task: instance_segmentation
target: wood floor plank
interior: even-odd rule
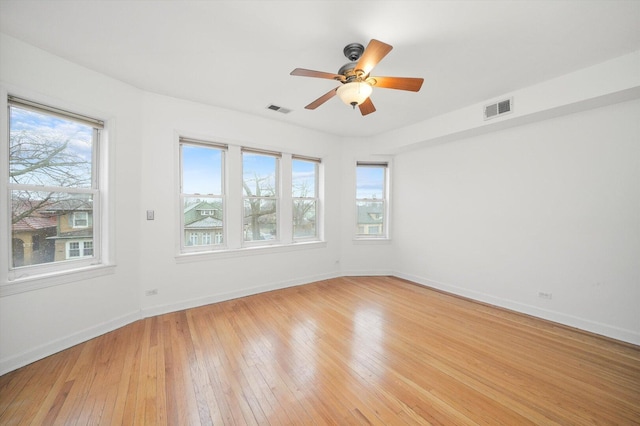
[[[469,424],[540,424],[640,424],[640,347],[455,296],[392,277],[344,277],[251,296],[141,320],[0,377],[0,425],[20,424],[271,425],[299,424],[412,424],[428,425]]]

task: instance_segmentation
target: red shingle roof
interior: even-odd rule
[[[57,219],[54,215],[50,217],[27,217],[19,221],[12,225],[12,231],[30,231],[43,229],[57,226]]]

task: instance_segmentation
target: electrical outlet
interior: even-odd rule
[[[150,289],[152,290],[147,290],[145,293],[146,296],[153,296],[158,294],[158,290],[156,289]]]
[[[539,298],[550,300],[552,299],[552,293],[544,292],[539,292],[538,295]]]

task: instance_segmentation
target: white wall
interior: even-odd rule
[[[640,173],[640,100],[634,100],[559,117],[399,154],[395,160],[395,238],[394,242],[395,266],[398,275],[430,286],[631,342],[640,344]],[[552,300],[540,299],[538,292],[552,293]]]
[[[138,296],[139,247],[140,233],[137,221],[127,219],[138,216],[140,209],[139,199],[141,148],[139,141],[142,135],[139,123],[142,98],[138,90],[68,62],[6,36],[0,36],[0,79],[3,90],[19,96],[105,119],[109,130],[109,152],[112,164],[117,166],[111,173],[113,202],[109,208],[116,225],[113,229],[114,254],[117,265],[113,274],[59,285],[0,298],[0,374],[126,323],[137,317],[139,311]],[[8,248],[9,236],[3,228],[0,243]],[[0,269],[7,270],[8,255],[0,257]]]

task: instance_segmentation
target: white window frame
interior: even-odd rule
[[[212,232],[201,232],[201,244],[204,245],[211,245],[212,243]]]
[[[87,243],[93,243],[93,241],[85,240],[71,240],[65,242],[65,259],[79,259],[87,257],[92,257],[92,255],[86,255],[85,253],[87,250]],[[71,249],[71,244],[79,244],[77,249],[79,254],[78,256],[70,256]],[[89,248],[93,250],[93,246]]]
[[[291,206],[293,210],[295,201],[313,201],[315,204],[315,235],[307,237],[295,237],[293,217],[292,216],[291,227],[292,238],[294,242],[314,241],[320,239],[320,173],[322,161],[321,159],[317,158],[293,155],[291,159],[292,164],[291,168],[293,172],[293,162],[297,160],[302,161],[310,162],[315,164],[315,170],[314,193],[314,197],[293,197],[293,187],[292,190],[292,199]]]
[[[223,240],[223,233],[221,232],[216,232],[214,235],[214,243],[217,244],[221,244]]]
[[[0,255],[7,260],[7,268],[0,270],[0,297],[74,281],[87,279],[113,273],[115,265],[111,264],[113,232],[106,225],[112,221],[113,212],[108,200],[112,165],[108,163],[108,150],[107,146],[108,132],[105,121],[71,111],[76,107],[66,107],[64,102],[57,100],[33,98],[29,100],[24,97],[9,94],[5,88],[1,86],[0,141],[0,149],[4,152],[9,152],[10,116],[8,109],[12,106],[87,124],[93,128],[92,173],[90,188],[47,187],[13,184],[9,182],[9,160],[8,156],[0,160],[0,175],[5,183],[0,186],[0,198],[7,202],[0,204],[6,206],[0,214],[0,225],[4,230],[0,239],[1,246]],[[13,267],[11,240],[11,190],[44,191],[80,194],[90,194],[93,202],[93,255],[80,259],[68,260],[32,265]],[[63,107],[53,106],[57,104]]]
[[[72,219],[72,227],[75,228],[88,228],[89,226],[89,213],[85,211],[75,211],[77,212],[73,212]],[[77,222],[80,221],[85,221],[85,225],[78,225]],[[79,216],[84,216],[84,218],[79,218]]]
[[[175,259],[178,264],[205,261],[212,259],[231,258],[257,255],[263,253],[284,253],[299,250],[313,249],[326,246],[324,239],[324,214],[323,210],[324,196],[324,164],[321,157],[297,155],[215,137],[192,134],[181,134],[176,131],[174,135],[174,150],[175,202],[178,209],[178,216],[175,245]],[[200,245],[194,248],[183,249],[184,240],[182,185],[182,162],[180,146],[181,140],[200,141],[215,140],[214,144],[223,144],[226,148],[224,173],[224,235],[217,230],[212,233],[213,241],[212,246]],[[244,241],[243,152],[250,152],[274,155],[279,157],[276,168],[278,201],[276,206],[277,212],[277,239],[250,241]],[[319,163],[317,173],[317,214],[316,218],[317,234],[316,239],[293,239],[292,182],[292,159],[294,157],[317,159]],[[219,244],[223,238],[224,244]]]
[[[240,177],[242,183],[244,179],[244,154],[260,155],[273,157],[275,160],[275,182],[274,184],[275,196],[248,196],[244,195],[244,189],[241,189],[242,199],[241,210],[242,218],[241,222],[242,226],[242,234],[241,243],[243,247],[251,247],[277,245],[282,242],[281,227],[282,220],[281,217],[282,213],[280,204],[282,191],[281,186],[281,176],[282,154],[278,152],[263,150],[242,147],[241,152],[240,166],[241,170]],[[276,222],[275,226],[276,234],[275,238],[262,240],[245,240],[244,235],[244,208],[246,199],[271,200],[274,202],[276,211]]]
[[[179,136],[178,140],[179,178],[180,195],[179,200],[180,234],[179,238],[180,244],[180,253],[184,254],[189,253],[193,253],[206,252],[225,249],[227,222],[226,172],[226,158],[229,145],[200,139]],[[185,193],[183,190],[183,146],[193,146],[220,150],[221,154],[221,194],[197,194]],[[186,198],[196,198],[198,197],[209,199],[219,199],[222,204],[223,229],[221,238],[216,238],[214,244],[199,244],[201,231],[192,230],[188,240],[185,237],[184,206]],[[193,241],[195,236],[196,243],[189,245],[188,243]]]
[[[356,193],[354,207],[354,239],[362,241],[385,241],[390,239],[390,231],[389,227],[390,221],[390,182],[391,166],[390,161],[380,161],[375,160],[371,161],[356,161],[355,187]],[[382,191],[381,198],[358,198],[357,193],[357,167],[370,167],[383,168],[384,172],[383,183],[384,186]],[[383,220],[381,224],[377,224],[374,226],[382,226],[382,233],[372,234],[368,233],[369,227],[363,225],[363,232],[360,232],[358,204],[362,202],[371,202],[382,203],[382,208]]]

